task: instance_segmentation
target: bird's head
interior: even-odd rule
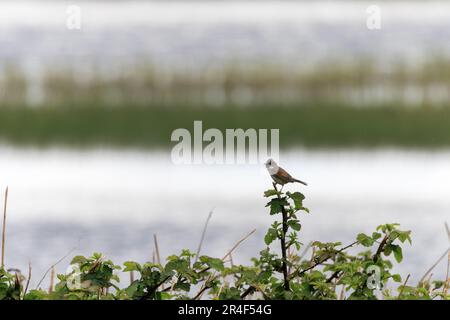
[[[269,158],[265,163],[266,168],[273,167],[277,166],[277,164],[273,159]]]

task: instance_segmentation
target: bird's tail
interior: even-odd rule
[[[302,184],[306,186],[307,186],[307,183],[297,179],[293,179],[295,183],[296,182],[301,183]]]

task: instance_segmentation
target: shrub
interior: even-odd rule
[[[118,266],[98,253],[94,253],[91,257],[75,256],[71,262],[73,271],[69,274],[57,276],[58,282],[50,293],[41,289],[27,291],[28,284],[22,285],[25,279],[18,274],[7,272],[4,268],[0,268],[0,299],[24,300],[58,299],[109,299],[132,300],[198,299],[205,298],[222,300],[233,299],[399,299],[449,299],[448,290],[448,281],[422,281],[416,286],[407,285],[408,278],[403,280],[400,275],[393,272],[394,263],[401,263],[403,257],[402,246],[411,242],[411,232],[399,229],[399,224],[386,224],[378,226],[372,234],[358,233],[354,242],[344,245],[340,242],[315,242],[305,245],[298,240],[302,227],[299,216],[310,212],[304,205],[305,196],[299,192],[281,192],[274,185],[273,189],[267,190],[263,195],[269,199],[267,205],[270,215],[282,219],[275,220],[265,234],[264,241],[267,247],[260,252],[258,257],[252,258],[252,264],[247,266],[228,264],[227,259],[242,240],[222,259],[204,256],[195,259],[196,254],[184,249],[179,255],[169,255],[165,264],[151,263],[125,262],[123,267]],[[128,287],[119,286],[118,271],[134,274]],[[390,282],[399,284],[394,293],[388,285]],[[304,258],[304,252],[310,249],[313,254],[308,258]],[[278,250],[271,248],[277,244]],[[349,251],[356,251],[352,255]]]

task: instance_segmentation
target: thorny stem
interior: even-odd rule
[[[282,228],[282,233],[280,239],[281,244],[282,262],[282,269],[284,281],[284,289],[286,290],[290,290],[289,280],[288,276],[287,259],[286,249],[287,251],[286,242],[286,236],[288,229],[288,218],[287,213],[283,205],[282,208],[282,221],[283,219]],[[277,192],[277,196],[279,200],[281,200],[280,193],[277,188],[276,183],[273,183],[274,188]]]
[[[241,294],[241,299],[243,299],[247,296],[255,291],[257,289],[253,286],[249,286],[244,293]]]
[[[170,277],[171,276],[168,276],[166,277],[158,283],[152,287],[147,289],[147,292],[139,299],[141,300],[145,300],[149,297],[156,292],[157,288],[167,281]]]
[[[331,283],[333,279],[334,280],[336,278],[338,278],[341,273],[341,271],[339,270],[335,271],[326,281],[327,283]]]
[[[383,251],[389,237],[389,234],[386,234],[382,240],[374,256],[373,257],[373,261],[376,262]]]
[[[400,300],[403,293],[405,287],[410,277],[410,274],[408,274],[403,284],[403,286],[402,286],[398,296],[398,300]]]

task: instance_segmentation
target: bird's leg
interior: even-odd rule
[[[278,192],[282,193],[282,192],[284,185],[282,185],[280,191]]]

